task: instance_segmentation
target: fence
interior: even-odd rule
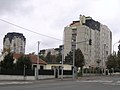
[[[0,75],[20,75],[31,76],[35,76],[35,70],[29,69],[25,69],[25,72],[24,70],[14,69],[7,69],[1,68],[0,73]],[[55,69],[57,70],[39,70],[39,75],[56,75],[54,74],[58,75],[57,74],[61,75],[61,70],[59,69]],[[72,70],[63,70],[63,75],[72,75]]]

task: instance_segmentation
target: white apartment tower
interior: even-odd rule
[[[20,33],[13,32],[11,33],[7,33],[7,35],[5,35],[3,42],[3,53],[8,52],[19,53],[23,53],[24,54],[25,53],[25,49],[26,39],[23,35],[24,34]]]
[[[74,41],[76,42],[75,46],[76,50],[78,47],[82,52],[85,58],[85,66],[86,68],[91,67],[99,67],[97,66],[105,68],[105,61],[107,60],[107,56],[111,54],[112,40],[112,34],[110,30],[107,26],[103,25],[97,21],[93,20],[91,17],[87,17],[80,15],[80,20],[76,21],[73,21],[69,26],[65,27],[64,32],[64,56],[65,56],[71,51],[72,51],[73,46],[72,42]],[[91,39],[92,41],[92,45],[89,45],[89,40]]]

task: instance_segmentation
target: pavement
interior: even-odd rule
[[[82,82],[109,82],[113,83],[118,82],[116,83],[120,84],[120,76],[119,75],[115,76],[117,75],[110,76],[106,76],[100,75],[101,76],[96,75],[98,76],[93,75],[89,75],[89,76],[78,77],[77,79],[70,78],[56,79],[52,79],[38,80],[1,80],[0,82],[0,86],[3,85],[16,85],[20,84],[18,85],[26,84],[41,83],[49,83],[54,82],[69,81],[73,81],[71,80]]]
[[[115,79],[120,80],[120,75],[111,75],[113,76],[107,75],[93,75],[95,76],[90,75],[88,76],[80,77],[77,79],[82,80],[117,80]]]
[[[30,84],[34,82],[30,81],[9,81],[11,80],[6,81],[2,80],[1,82],[0,80],[0,86],[3,85],[12,85],[25,84]]]

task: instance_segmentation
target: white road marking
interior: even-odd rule
[[[1,82],[0,85],[6,85],[19,84],[28,84],[33,82]]]
[[[88,80],[82,81],[78,80],[77,82],[81,82],[90,83],[100,83],[110,85],[120,85],[120,81],[107,80]]]
[[[102,80],[87,80],[89,81],[85,80],[87,81],[76,81],[79,82],[90,82],[97,83],[95,82],[106,83],[110,83],[114,81]]]

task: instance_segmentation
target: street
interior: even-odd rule
[[[3,85],[4,84],[0,84],[0,90],[120,90],[120,82],[119,77],[109,77],[105,78],[103,76],[101,80],[101,78],[96,78],[92,77],[94,78],[89,77],[91,78],[76,80],[69,79],[67,80],[50,80],[34,81],[20,81],[18,84],[16,80],[16,84],[14,81],[11,81],[15,83],[11,83],[13,84],[8,83]]]

